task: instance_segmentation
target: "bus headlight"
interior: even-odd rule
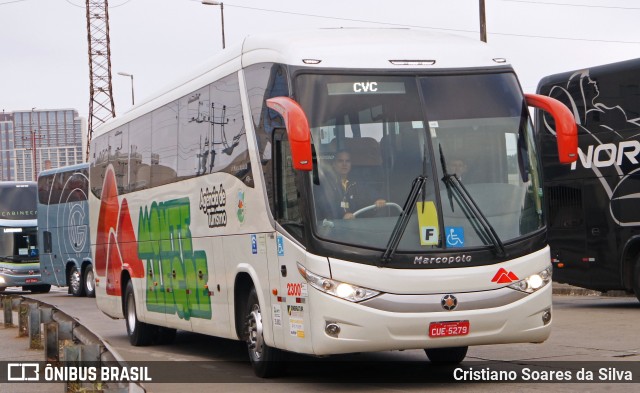
[[[524,292],[528,293],[532,293],[538,290],[546,285],[551,282],[552,276],[552,269],[553,268],[549,267],[536,274],[534,274],[524,279],[513,284],[509,285],[510,288]]]
[[[311,286],[323,292],[333,296],[353,302],[358,302],[369,299],[378,295],[380,292],[366,288],[361,287],[351,284],[334,280],[315,274],[298,264],[298,269],[300,273]]]

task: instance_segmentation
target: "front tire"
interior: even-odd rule
[[[82,283],[82,276],[78,268],[74,266],[71,269],[69,273],[69,292],[75,297],[79,297],[84,296],[84,289]]]
[[[128,280],[126,288],[124,302],[124,313],[126,322],[127,332],[131,344],[135,346],[146,346],[151,344],[151,342],[155,335],[154,326],[140,321],[137,317],[134,290],[133,285],[131,280]]]
[[[278,349],[269,347],[264,341],[261,309],[255,288],[252,288],[248,296],[246,306],[246,339],[250,360],[256,376],[263,378],[270,378],[278,376],[282,373],[284,364],[284,353]]]
[[[93,268],[91,264],[88,264],[85,268],[82,282],[83,290],[87,297],[91,298],[95,297],[95,278]]]
[[[466,356],[468,350],[468,346],[463,347],[437,348],[425,349],[427,356],[432,363],[439,365],[454,365],[458,364],[463,361]]]

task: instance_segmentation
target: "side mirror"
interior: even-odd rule
[[[268,107],[278,112],[284,119],[292,155],[292,164],[294,169],[304,171],[311,171],[313,167],[311,141],[311,136],[307,118],[301,106],[295,101],[288,97],[281,96],[268,99],[266,101]]]
[[[543,110],[551,114],[554,119],[556,130],[559,162],[565,164],[575,162],[578,158],[577,151],[578,145],[577,132],[577,128],[574,117],[568,108],[559,101],[553,98],[542,95],[534,94],[525,94],[525,97],[527,105]]]

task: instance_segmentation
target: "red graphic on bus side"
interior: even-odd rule
[[[107,276],[106,291],[108,295],[122,296],[121,275],[123,270],[127,270],[132,278],[141,278],[145,276],[143,262],[138,258],[137,245],[127,201],[124,198],[121,205],[118,201],[118,196],[116,178],[113,168],[110,164],[106,169],[101,198],[101,203],[97,227],[96,242],[95,267],[98,276]]]

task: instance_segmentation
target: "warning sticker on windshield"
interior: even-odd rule
[[[417,202],[416,207],[418,216],[418,220],[420,235],[420,245],[438,245],[439,241],[438,220],[435,204],[433,201],[427,201],[425,202]]]

